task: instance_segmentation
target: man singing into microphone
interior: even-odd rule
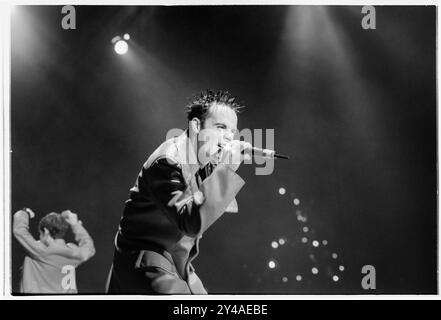
[[[252,148],[249,143],[232,139],[237,131],[237,113],[241,107],[229,93],[207,91],[197,96],[187,107],[189,127],[182,135],[167,140],[154,151],[143,166],[126,202],[123,214],[115,240],[115,253],[107,285],[107,292],[113,294],[207,294],[201,281],[196,274],[191,262],[198,255],[199,241],[205,231],[226,212],[237,212],[236,195],[245,183],[235,172],[243,159],[242,150]]]

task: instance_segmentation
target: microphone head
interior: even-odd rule
[[[274,158],[285,159],[289,160],[290,158],[290,156],[276,153],[274,154]]]

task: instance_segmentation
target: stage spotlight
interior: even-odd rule
[[[277,249],[279,245],[278,242],[274,241],[271,243],[272,248],[276,249],[276,247]]]
[[[274,260],[270,260],[268,263],[268,267],[271,269],[274,269],[276,266],[276,262]]]
[[[300,204],[300,200],[296,198],[293,200],[294,205],[296,205],[296,206]]]
[[[325,247],[328,243],[328,241],[327,240],[323,240],[322,243]]]
[[[339,277],[336,275],[333,276],[333,281],[336,282],[340,281],[339,280]]]
[[[311,270],[311,271],[314,275],[318,274],[319,270],[315,267],[314,266]]]
[[[331,255],[333,259],[337,259],[338,257],[339,256],[335,253],[331,253],[333,254]]]
[[[340,265],[339,268],[340,271],[344,271],[345,269],[343,265]]]
[[[115,43],[114,48],[115,52],[120,55],[126,54],[128,50],[128,45],[126,41],[122,40],[119,40]]]
[[[286,243],[285,239],[281,238],[280,237],[279,242],[280,245],[284,245]]]
[[[315,239],[312,243],[312,244],[314,247],[318,247],[319,246],[319,242],[316,240]]]
[[[301,242],[303,243],[307,243],[308,239],[306,237],[302,237]]]
[[[279,193],[280,195],[284,195],[286,193],[286,189],[282,187],[280,188],[279,189]]]
[[[303,228],[303,232],[307,233],[309,230],[310,229],[306,226],[304,227]]]
[[[296,278],[297,281],[301,281],[302,280],[302,276],[301,275],[297,275]]]
[[[288,282],[288,278],[287,277],[283,277],[282,280],[284,283]]]
[[[127,32],[126,34],[124,34],[123,38],[128,41],[129,39],[130,41],[130,36]]]

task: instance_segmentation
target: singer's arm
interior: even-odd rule
[[[177,163],[170,159],[166,158],[162,158],[157,160],[148,168],[143,169],[142,177],[140,182],[142,188],[148,188],[154,199],[157,204],[168,217],[183,233],[189,236],[195,236],[199,231],[201,227],[201,221],[199,211],[199,206],[194,202],[190,188],[186,184],[181,169]]]
[[[146,182],[148,182],[150,191],[159,206],[162,210],[176,225],[183,233],[192,236],[202,233],[215,221],[221,216],[244,184],[243,180],[230,168],[220,164],[203,182],[200,189],[204,196],[204,201],[201,205],[196,203],[192,195],[199,190],[194,190],[194,185],[191,189],[184,180],[180,166],[169,159],[162,158],[156,161],[147,169],[143,173]]]

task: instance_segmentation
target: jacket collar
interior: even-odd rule
[[[200,167],[195,153],[194,148],[189,137],[188,128],[179,136],[175,138],[175,144],[177,151],[177,158],[179,164],[181,164],[182,171],[185,181],[188,183],[190,179],[192,179]]]

